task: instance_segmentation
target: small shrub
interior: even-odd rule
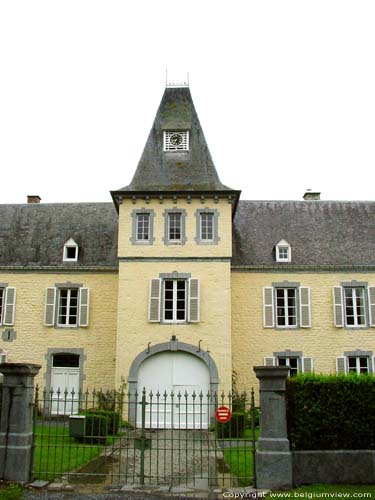
[[[87,409],[86,414],[88,413],[92,415],[97,415],[104,416],[108,418],[108,424],[107,433],[110,435],[116,435],[118,431],[120,420],[120,416],[118,412],[110,410],[94,409],[92,410],[88,410]]]
[[[255,408],[253,411],[249,410],[246,413],[246,428],[252,428],[252,418],[254,415],[254,426],[257,427],[259,426],[260,418],[260,413],[258,408]]]
[[[108,434],[109,422],[108,416],[104,415],[99,415],[95,413],[86,412],[81,414],[86,416],[86,431],[84,439],[83,437],[84,442],[95,443],[105,442]]]

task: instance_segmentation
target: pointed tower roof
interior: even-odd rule
[[[207,145],[193,102],[189,88],[185,87],[167,87],[163,96],[143,152],[132,180],[130,184],[116,191],[112,192],[112,196],[121,194],[125,195],[129,194],[160,192],[200,192],[205,193],[211,192],[233,193],[235,199],[240,193],[222,184],[218,176]],[[167,132],[188,132],[188,149],[183,151],[165,151],[165,134]]]

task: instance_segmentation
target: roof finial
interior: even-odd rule
[[[166,88],[188,87],[189,87],[189,72],[186,73],[186,79],[185,77],[182,81],[180,80],[168,80],[168,69],[166,69]]]

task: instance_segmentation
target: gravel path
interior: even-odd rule
[[[153,432],[147,432],[145,436],[151,439],[151,450],[145,451],[145,483],[155,483],[167,485],[190,482],[195,477],[203,478],[208,476],[209,461],[212,454],[212,436],[209,432],[202,430],[160,430]],[[123,453],[124,463],[127,463],[127,472],[128,476],[126,482],[139,483],[139,479],[141,460],[141,454],[140,450],[131,449]]]

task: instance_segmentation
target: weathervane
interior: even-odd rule
[[[182,81],[169,81],[168,78],[168,71],[166,68],[166,88],[181,87],[189,87],[189,74],[187,71],[186,77],[187,78]]]

